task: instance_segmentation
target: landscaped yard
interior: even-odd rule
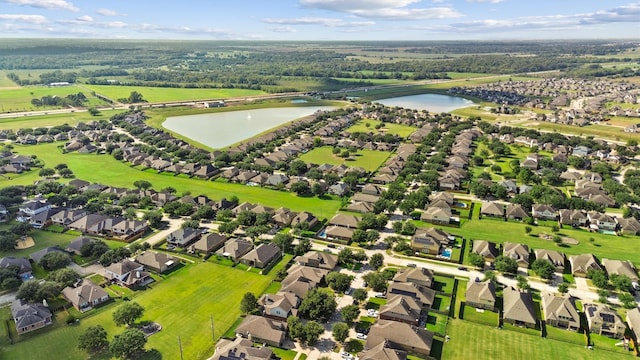
[[[463,316],[464,320],[470,321],[482,324],[489,326],[496,327],[499,325],[499,317],[498,313],[487,310],[479,309],[469,306],[465,306]]]
[[[345,130],[348,132],[353,133],[357,132],[387,134],[397,135],[403,138],[407,137],[412,133],[418,129],[417,128],[404,125],[389,123],[384,123],[384,126],[380,129],[376,129],[376,126],[383,123],[378,120],[368,119],[364,119],[358,121],[353,125]]]
[[[356,154],[352,154],[350,158],[346,159],[332,153],[333,147],[327,146],[315,148],[306,153],[301,155],[299,158],[307,163],[318,164],[318,165],[326,163],[332,165],[339,165],[343,164],[350,167],[361,167],[368,171],[372,172],[378,169],[387,159],[391,153],[386,151],[366,150],[358,150]]]
[[[444,336],[446,332],[447,328],[447,322],[448,320],[447,315],[445,315],[433,312],[429,312],[427,318],[426,329],[433,332]]]
[[[499,359],[525,359],[548,360],[567,359],[578,360],[609,359],[613,360],[622,359],[629,359],[629,355],[618,354],[597,349],[589,350],[585,347],[551,339],[544,339],[539,336],[529,335],[513,331],[503,330],[458,319],[450,319],[448,325],[447,332],[450,337],[450,341],[444,344],[442,359],[451,360],[461,360],[476,359],[480,360]]]
[[[146,348],[159,350],[163,359],[180,359],[177,339],[180,335],[185,359],[203,359],[212,355],[214,348],[210,326],[210,316],[213,315],[216,338],[220,337],[240,316],[239,303],[245,292],[250,291],[259,296],[267,288],[273,277],[260,275],[206,262],[199,262],[183,268],[161,282],[152,284],[150,289],[137,292],[133,300],[142,305],[146,310],[142,320],[152,320],[162,325],[162,331],[150,337]],[[103,325],[111,338],[125,329],[114,326],[111,313],[122,303],[117,302],[100,310],[96,314],[81,321],[80,325],[74,326],[61,325],[55,329],[43,330],[35,336],[25,336],[24,340],[15,345],[3,346],[0,350],[0,357],[4,359],[85,359],[87,354],[77,349],[77,338],[89,326],[99,324]]]
[[[340,201],[329,199],[320,199],[316,197],[298,197],[294,193],[219,181],[208,181],[170,176],[137,170],[115,159],[109,155],[81,154],[76,153],[62,154],[56,143],[30,146],[14,146],[19,153],[27,155],[35,155],[44,162],[46,167],[51,167],[64,162],[73,172],[77,178],[92,182],[113,186],[133,188],[133,182],[137,180],[147,180],[158,190],[167,187],[174,187],[179,194],[188,192],[194,195],[204,194],[213,199],[229,198],[235,194],[242,201],[258,203],[276,208],[284,205],[294,211],[310,211],[319,218],[331,218],[340,206]],[[38,179],[37,170],[21,176],[12,176],[11,180],[0,178],[0,186],[31,184]]]

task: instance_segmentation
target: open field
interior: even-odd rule
[[[16,88],[20,86],[18,85],[11,80],[6,76],[7,72],[5,71],[0,70],[0,90],[3,90],[3,88]]]
[[[234,97],[264,95],[265,91],[240,89],[201,89],[179,88],[146,87],[136,86],[104,85],[84,85],[88,88],[115,101],[120,98],[125,98],[129,96],[131,92],[136,91],[142,94],[144,99],[150,102],[159,102],[182,101],[192,100],[219,99]]]
[[[122,110],[101,110],[99,116],[93,116],[87,112],[78,112],[66,114],[55,114],[14,118],[0,119],[0,130],[5,130],[9,129],[16,130],[22,128],[44,127],[55,126],[66,124],[73,126],[80,122],[85,122],[103,119],[107,119],[111,116],[117,113],[122,113]]]
[[[16,249],[8,251],[0,251],[0,257],[8,256],[21,257],[27,257],[32,253],[48,247],[59,245],[63,248],[78,236],[44,231],[38,231],[34,230],[29,235],[33,238],[35,245],[29,248],[20,250]],[[106,243],[112,248],[125,246],[127,243],[111,240],[105,240]]]
[[[150,320],[160,323],[163,327],[162,331],[149,337],[147,348],[158,350],[164,359],[176,359],[180,357],[177,339],[180,335],[185,359],[203,359],[211,355],[214,347],[210,325],[210,315],[214,318],[215,338],[220,337],[238,318],[240,314],[239,303],[245,292],[250,291],[257,295],[261,294],[271,281],[272,276],[264,276],[206,262],[198,263],[184,267],[159,283],[151,285],[151,289],[136,293],[134,300],[146,309],[142,320]],[[23,359],[85,359],[87,354],[77,349],[77,337],[89,326],[100,324],[107,330],[110,339],[116,334],[122,332],[123,328],[116,327],[112,320],[112,313],[122,302],[118,302],[81,321],[80,325],[74,326],[59,325],[58,329],[44,329],[31,336],[26,335],[24,340],[16,344],[0,348],[2,358],[18,360]]]
[[[91,95],[91,91],[75,85],[59,87],[35,86],[29,86],[18,88],[0,89],[0,112],[10,112],[53,109],[60,107],[44,106],[36,107],[30,103],[33,98],[40,98],[44,96],[53,96],[66,97],[67,95],[74,94],[81,92],[86,96],[89,101],[84,105],[88,106],[95,105],[107,105],[101,100]]]
[[[358,121],[353,125],[345,130],[346,131],[352,133],[356,132],[373,133],[387,134],[397,135],[403,138],[409,137],[408,136],[417,130],[417,128],[409,126],[397,124],[389,123],[385,123],[383,128],[379,129],[374,128],[378,125],[382,123],[381,121],[372,119],[364,119]]]
[[[324,146],[322,147],[316,148],[300,156],[300,159],[308,163],[319,164],[327,163],[333,165],[337,165],[344,164],[351,167],[362,167],[368,171],[374,171],[380,167],[384,161],[388,158],[391,153],[390,152],[371,150],[358,150],[356,154],[347,159],[342,158],[332,153],[332,147],[328,146]]]
[[[447,331],[451,341],[444,344],[442,359],[451,360],[466,360],[471,358],[480,360],[499,359],[526,360],[534,358],[540,360],[573,359],[579,360],[600,359],[629,359],[631,355],[619,354],[601,350],[588,350],[581,346],[513,331],[503,330],[458,319],[450,319],[448,324]]]
[[[618,127],[602,125],[590,125],[582,127],[552,123],[532,121],[524,124],[523,127],[532,128],[539,130],[541,130],[571,134],[582,136],[586,136],[603,137],[621,141],[626,141],[631,139],[640,140],[640,135],[632,133],[625,133],[622,128]]]
[[[77,178],[92,182],[113,186],[133,188],[133,182],[137,180],[146,180],[152,183],[154,189],[160,189],[170,186],[176,188],[179,194],[189,192],[194,195],[204,194],[213,199],[229,198],[233,195],[238,196],[241,201],[255,202],[276,208],[286,206],[295,211],[307,211],[311,209],[318,218],[330,217],[336,212],[340,205],[339,201],[314,197],[298,197],[294,193],[248,186],[220,181],[207,181],[137,170],[115,159],[109,155],[81,154],[75,153],[63,154],[57,147],[56,143],[30,146],[15,146],[15,150],[22,154],[35,155],[44,162],[46,167],[51,167],[61,163],[66,163],[73,172]],[[18,176],[12,175],[10,180],[0,178],[0,186],[32,184],[34,180],[38,179],[37,170]]]

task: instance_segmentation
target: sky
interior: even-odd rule
[[[217,40],[416,40],[462,40],[607,39],[640,39],[640,1],[598,0],[224,0],[0,0],[0,38],[95,38]]]

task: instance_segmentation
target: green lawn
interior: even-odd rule
[[[456,279],[448,277],[442,276],[437,276],[437,274],[434,278],[434,282],[432,287],[434,290],[442,292],[446,294],[450,294],[452,293],[455,280]]]
[[[599,350],[596,346],[595,350],[588,350],[581,346],[550,339],[544,339],[540,337],[517,332],[504,330],[457,319],[450,319],[448,325],[447,332],[450,337],[450,341],[444,344],[442,359],[451,360],[464,360],[471,359],[484,360],[499,359],[526,360],[530,359],[543,360],[571,359],[576,360],[607,359],[628,359],[630,356]]]
[[[312,211],[319,219],[332,217],[340,206],[340,201],[329,199],[320,199],[316,197],[298,197],[294,193],[219,181],[209,181],[171,176],[137,170],[115,159],[109,155],[82,154],[74,153],[62,154],[56,143],[28,146],[15,146],[15,150],[22,154],[35,155],[44,162],[46,167],[51,167],[61,163],[66,163],[73,172],[77,178],[92,182],[98,182],[106,185],[133,188],[133,182],[137,180],[147,180],[152,184],[154,189],[160,189],[170,186],[177,189],[178,193],[204,194],[214,199],[228,198],[234,194],[242,201],[253,202],[276,208],[285,206],[295,211]],[[11,180],[0,178],[0,186],[32,184],[34,180],[38,180],[37,171],[33,171],[20,176],[12,175]]]
[[[163,327],[162,331],[150,337],[146,348],[159,350],[163,359],[176,359],[180,358],[177,339],[180,335],[185,359],[203,359],[212,355],[214,348],[210,326],[210,315],[214,318],[215,338],[220,337],[240,316],[239,302],[246,291],[251,291],[258,295],[265,291],[273,276],[264,276],[206,262],[199,262],[181,269],[168,278],[157,284],[152,284],[150,289],[138,292],[134,300],[146,308],[143,320],[151,320],[160,323]],[[115,327],[112,318],[112,313],[122,302],[116,303],[85,319],[77,326],[61,326],[55,329],[43,330],[35,336],[25,336],[24,340],[14,345],[0,347],[0,357],[4,359],[86,359],[86,354],[76,349],[78,336],[89,326],[99,324],[103,325],[111,338],[124,329]]]
[[[498,313],[487,310],[480,312],[476,308],[469,306],[464,306],[464,318],[465,320],[486,325],[488,326],[497,327],[499,324],[499,317]]]
[[[447,315],[443,315],[438,313],[432,312],[428,312],[427,318],[426,329],[433,332],[444,336],[447,330]]]
[[[20,250],[0,251],[0,257],[8,256],[21,257],[27,257],[32,253],[45,248],[58,245],[63,248],[78,236],[65,234],[36,230],[32,230],[29,235],[34,239],[35,245],[30,248]],[[111,247],[121,247],[127,244],[126,243],[112,240],[104,240]]]
[[[344,164],[350,167],[361,167],[368,171],[372,172],[378,169],[387,159],[391,153],[386,151],[366,150],[358,150],[356,154],[347,159],[342,158],[332,153],[332,147],[328,146],[314,148],[314,149],[300,156],[299,158],[307,163],[320,164],[326,163],[332,165],[337,165]]]
[[[36,116],[22,117],[3,119],[0,122],[0,130],[4,130],[11,129],[16,130],[22,128],[44,127],[55,126],[66,124],[73,126],[80,122],[86,122],[94,120],[107,119],[111,116],[117,113],[122,113],[122,110],[102,110],[100,115],[95,117],[86,112],[80,112],[61,114],[53,114]],[[2,95],[2,90],[0,90],[0,98]]]
[[[76,94],[81,91],[89,100],[85,105],[98,105],[103,106],[107,104],[99,99],[91,95],[91,91],[74,85],[60,87],[34,86],[29,86],[18,88],[10,88],[0,89],[0,112],[10,112],[53,109],[59,107],[37,107],[31,104],[31,100],[35,98],[41,98],[44,96],[52,96],[65,97],[71,94]]]
[[[236,97],[262,95],[266,92],[258,90],[234,89],[198,89],[153,87],[109,85],[86,85],[86,87],[113,100],[128,97],[132,91],[136,91],[142,94],[143,98],[150,102],[165,102],[191,100],[218,99]]]
[[[403,138],[409,137],[409,135],[417,130],[415,127],[404,125],[389,123],[385,123],[381,129],[376,130],[376,126],[383,123],[381,121],[372,119],[365,119],[357,121],[354,125],[344,130],[351,133],[360,132],[368,133],[370,132],[384,134],[389,133],[387,134],[397,135]]]
[[[546,325],[547,338],[559,340],[567,342],[573,343],[584,346],[586,344],[585,335],[579,332],[562,329],[552,326]]]

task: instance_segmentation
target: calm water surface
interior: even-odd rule
[[[264,109],[245,110],[171,117],[167,118],[162,125],[166,128],[198,142],[213,148],[221,148],[254,136],[265,131],[296,119],[313,114],[319,110],[331,110],[337,108],[330,106],[310,106],[305,107],[264,108]]]
[[[475,104],[471,101],[463,98],[437,94],[418,94],[420,95],[403,96],[377,100],[375,101],[384,105],[392,107],[397,106],[410,109],[426,110],[434,113],[449,112],[461,108],[472,106]]]

